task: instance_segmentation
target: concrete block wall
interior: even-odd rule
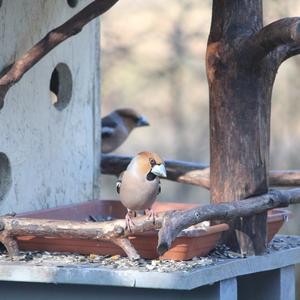
[[[99,105],[99,23],[96,19],[86,26],[82,32],[66,41],[53,50],[28,72],[6,95],[4,107],[0,109],[0,214],[13,211],[21,212],[90,200],[99,196],[100,128]],[[63,23],[91,1],[83,0],[1,0],[0,5],[0,70],[10,64],[42,38],[47,32]]]

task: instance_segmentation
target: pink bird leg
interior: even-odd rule
[[[150,209],[146,209],[145,212],[145,213],[148,218],[149,219],[153,219],[153,224],[155,224],[155,216],[156,218],[155,213],[155,212],[151,207]]]
[[[125,217],[126,227],[131,233],[132,230],[133,225],[134,227],[134,221],[133,223],[132,217],[136,217],[136,212],[129,209],[126,210],[128,211]]]

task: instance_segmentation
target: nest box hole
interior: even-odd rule
[[[73,8],[77,6],[78,2],[78,0],[67,0],[68,5]]]
[[[52,73],[50,81],[50,94],[52,103],[58,110],[62,110],[67,107],[71,99],[72,93],[72,76],[71,72],[69,68],[66,64],[62,63],[59,63],[55,68]]]
[[[4,199],[10,188],[12,183],[11,166],[8,158],[7,155],[1,152],[0,153],[0,201],[2,201]]]

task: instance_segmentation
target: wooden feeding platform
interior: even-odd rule
[[[119,0],[82,0],[54,1],[46,0],[18,1],[0,1],[0,37],[3,45],[0,50],[0,240],[9,253],[0,256],[0,277],[1,299],[81,299],[87,296],[92,299],[116,299],[121,293],[124,299],[139,299],[143,298],[227,300],[244,299],[295,299],[295,264],[300,262],[300,237],[276,236],[270,241],[289,214],[284,208],[300,202],[300,170],[284,171],[269,170],[269,154],[272,87],[279,67],[287,59],[300,53],[300,17],[285,18],[263,26],[262,0],[213,0],[211,28],[207,46],[206,61],[210,108],[210,165],[166,160],[168,179],[203,187],[211,191],[210,205],[190,206],[179,204],[158,204],[155,222],[145,216],[135,217],[133,228],[125,227],[124,210],[118,202],[98,201],[82,203],[83,199],[100,199],[100,174],[118,174],[126,168],[130,157],[101,156],[101,147],[99,103],[99,24],[92,21],[115,5]],[[74,254],[58,254],[56,262],[45,260],[46,253],[22,253],[19,248],[34,251],[75,251],[97,257],[97,262],[87,262],[85,256],[72,262]],[[209,255],[219,239],[237,256],[233,259],[210,257],[203,259],[198,255]],[[116,262],[127,260],[115,254],[128,255],[131,265],[124,268]],[[213,225],[205,230],[197,225],[204,221],[211,221]],[[101,222],[86,221],[90,216],[95,219],[102,217],[114,219]],[[104,267],[108,254],[118,258]],[[146,258],[156,258],[151,262],[142,260],[138,252]],[[157,269],[161,264],[170,264],[169,268]],[[14,210],[18,215],[5,215]],[[278,189],[292,186],[296,189]],[[46,207],[58,207],[42,211]],[[210,260],[211,264],[202,264]]]
[[[119,201],[91,201],[86,203],[51,209],[38,212],[25,213],[18,216],[4,216],[0,217],[1,230],[0,235],[0,240],[4,245],[11,256],[19,255],[19,248],[30,250],[66,251],[83,253],[87,254],[94,253],[105,255],[126,254],[131,259],[148,258],[153,258],[185,260],[201,255],[205,255],[216,246],[222,233],[230,228],[227,224],[221,224],[202,227],[200,216],[204,219],[226,219],[230,213],[242,216],[248,215],[252,204],[257,211],[265,210],[265,206],[257,205],[257,198],[249,199],[244,201],[242,206],[237,204],[209,205],[200,207],[195,204],[156,203],[154,207],[157,211],[155,221],[145,216],[134,218],[134,225],[130,230],[122,219],[126,211]],[[284,221],[288,219],[289,211],[281,209],[275,209],[268,212],[268,231],[267,236],[269,241],[280,228]],[[281,201],[280,197],[276,203],[275,195],[271,194],[271,201],[267,198],[267,206],[271,204],[277,206]],[[100,218],[107,221],[97,222],[90,222],[85,220]],[[295,189],[296,199],[299,200],[299,190]]]
[[[171,248],[161,256],[157,253],[158,235],[157,230],[140,233],[128,238],[142,258],[151,259],[157,259],[188,260],[198,256],[206,256],[216,245],[220,238],[222,232],[229,229],[228,224],[218,224],[220,225],[208,226],[205,230],[200,226],[194,226],[183,231],[179,235],[172,244]],[[126,255],[122,249],[113,243],[108,241],[102,241],[91,239],[76,239],[76,236],[72,239],[64,239],[53,236],[52,237],[28,236],[17,236],[17,240],[20,250],[25,250],[30,251],[34,250],[58,252],[69,252],[85,254],[112,255]],[[18,217],[59,220],[84,221],[91,219],[97,220],[105,220],[120,219],[125,216],[126,210],[119,201],[107,200],[98,200],[75,205],[68,205],[60,208],[56,208],[28,213],[23,213]],[[290,215],[290,211],[283,209],[275,209],[269,212],[268,219],[268,241],[270,241]],[[179,210],[187,209],[197,207],[197,204],[170,203],[165,203],[156,202],[154,206],[155,211],[160,212],[167,211],[172,209]]]

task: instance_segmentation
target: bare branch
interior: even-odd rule
[[[109,222],[84,222],[64,220],[53,220],[30,218],[15,217],[7,216],[0,217],[0,240],[6,248],[8,252],[11,256],[18,255],[19,252],[16,237],[29,235],[41,237],[45,236],[50,237],[64,238],[68,239],[73,238],[111,241],[123,249],[130,259],[138,259],[139,255],[126,237],[133,234],[160,228],[164,214],[162,213],[157,217],[155,225],[148,217],[143,217],[135,218],[134,224],[135,224],[131,231],[126,230],[125,220],[117,220]]]
[[[116,239],[112,239],[112,243],[113,242],[118,246],[123,249],[127,256],[132,260],[136,260],[140,259],[140,256],[135,249],[131,243],[129,239],[125,238],[114,238]]]
[[[240,201],[235,201],[231,202],[207,205],[184,211],[177,211],[166,214],[164,218],[162,227],[159,232],[159,239],[157,248],[160,255],[164,254],[171,246],[172,243],[180,232],[184,229],[192,225],[208,220],[224,220],[232,219],[236,217],[246,217],[262,213],[270,209],[278,207],[285,207],[291,204],[300,203],[300,189],[293,189],[291,190],[281,190],[271,191],[267,194],[255,197],[253,197]]]
[[[290,44],[282,47],[278,49],[277,58],[278,66],[286,60],[289,59],[289,58],[297,55],[300,54],[300,45],[296,43],[292,43]]]
[[[41,40],[27,52],[24,54],[16,61],[12,65],[1,72],[0,85],[0,103],[2,103],[6,94],[10,87],[17,83],[28,70],[30,69],[48,53],[55,47],[70,37],[80,32],[85,25],[95,18],[104,13],[114,5],[119,0],[95,0],[70,19],[60,26],[51,31]]]
[[[0,242],[3,244],[7,251],[10,256],[18,256],[19,254],[19,250],[18,245],[14,237],[9,235],[10,234],[6,231],[4,231],[4,232],[0,234]]]
[[[269,182],[270,186],[277,187],[285,187],[300,186],[300,170],[271,170],[269,173]]]
[[[264,27],[259,31],[250,37],[246,42],[243,48],[255,61],[259,61],[270,53],[274,50],[282,46],[285,46],[289,48],[291,44],[295,44],[299,45],[300,41],[300,17],[294,17],[292,18],[286,18],[278,20]]]
[[[291,45],[288,50],[285,57],[285,60],[293,56],[300,54],[300,45]]]
[[[167,179],[170,180],[182,183],[195,185],[203,187],[209,189],[210,185],[210,170],[208,165],[204,164],[194,163],[181,161],[171,160],[166,160],[167,175]],[[102,174],[116,175],[117,176],[126,169],[132,157],[128,156],[123,156],[107,154],[102,154],[101,167]],[[272,170],[269,174],[270,185],[274,187],[285,187],[300,186],[300,170],[288,170],[284,171],[280,170]]]

